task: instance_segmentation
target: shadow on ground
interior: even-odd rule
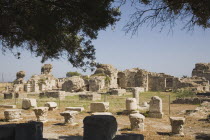
[[[124,133],[120,135],[116,135],[114,139],[112,140],[144,140],[144,136],[141,134],[126,133]],[[83,140],[83,137],[81,136],[61,136],[57,139],[45,139],[43,140],[58,140],[58,139],[61,140]]]
[[[200,133],[196,133],[195,140],[210,140],[210,134]]]
[[[157,132],[158,135],[169,136],[172,134],[168,132]]]

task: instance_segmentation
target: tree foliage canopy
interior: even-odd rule
[[[204,29],[209,28],[210,28],[210,0],[131,0],[132,4],[131,5],[136,8],[135,9],[133,14],[131,14],[129,22],[126,24],[125,28],[126,32],[130,32],[131,30],[132,34],[134,34],[138,31],[139,27],[145,24],[149,25],[153,28],[157,26],[160,26],[162,30],[162,28],[169,25],[170,29],[176,25],[176,20],[180,20],[184,23],[183,28],[189,30],[193,30],[194,26],[197,25],[203,27]],[[126,1],[127,0],[122,0],[123,5]]]
[[[42,63],[48,59],[57,59],[61,57],[66,56],[72,65],[75,67],[93,66],[95,57],[95,51],[94,47],[91,42],[91,40],[96,39],[99,31],[105,29],[107,26],[112,25],[117,21],[120,14],[118,10],[112,6],[113,0],[0,0],[0,42],[2,46],[2,51],[11,50],[11,51],[15,48],[20,48],[29,50],[37,56],[42,56]],[[17,56],[21,55],[18,51]]]

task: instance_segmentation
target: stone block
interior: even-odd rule
[[[0,108],[16,108],[16,105],[0,105]]]
[[[84,131],[83,140],[111,140],[115,137],[117,130],[117,122],[115,117],[110,115],[92,115],[94,116],[89,116],[85,117],[83,121],[84,125]]]
[[[47,104],[46,102],[44,106],[49,108],[49,111],[53,111],[53,110],[57,109],[57,103],[55,102],[47,102]]]
[[[93,93],[95,94],[79,94],[79,100],[89,100],[94,101],[101,100],[101,94]]]
[[[76,111],[63,111],[65,112],[61,112],[60,115],[64,117],[64,124],[69,124],[73,125],[78,124],[74,122],[75,118],[75,114],[76,115],[79,113]]]
[[[118,135],[112,140],[144,140],[144,136],[141,134],[130,134],[129,133],[125,134]]]
[[[183,126],[185,122],[185,118],[183,117],[170,117],[170,119],[172,130],[172,135],[180,136],[184,136],[184,130]]]
[[[149,111],[149,117],[154,118],[162,118],[163,117],[162,106],[162,99],[161,98],[157,96],[153,96],[151,99],[150,103],[148,104],[150,104]]]
[[[14,97],[13,93],[4,93],[4,99],[13,99],[13,95]]]
[[[37,121],[40,122],[47,122],[48,120],[47,119],[47,115],[49,108],[47,107],[36,107],[38,108],[34,108],[33,111],[34,111],[37,118]]]
[[[133,98],[136,98],[137,104],[138,106],[139,104],[139,99],[140,89],[138,87],[134,87],[133,89],[132,87]]]
[[[39,94],[40,99],[41,98],[45,97],[50,98],[59,98],[60,100],[64,100],[66,95],[65,91],[47,91],[49,92],[44,92]]]
[[[91,103],[90,106],[90,112],[105,112],[109,110],[109,102],[94,102],[96,103]]]
[[[91,113],[91,115],[114,115],[110,112],[93,112],[95,113]]]
[[[137,103],[135,98],[127,98],[126,101],[126,110],[130,111],[137,110]]]
[[[42,140],[43,138],[43,123],[39,122],[30,122],[28,123],[22,123],[17,125],[15,129],[15,140]]]
[[[21,109],[8,109],[4,111],[4,115],[6,120],[10,122],[20,121],[18,120],[22,119],[21,116]]]
[[[4,125],[0,125],[0,140],[15,140],[15,130],[16,124],[8,124]]]
[[[126,92],[126,90],[124,89],[113,89],[110,91],[110,95],[116,95],[121,96],[125,94]]]
[[[66,107],[65,110],[68,111],[74,111],[83,112],[84,111],[84,107]]]
[[[36,99],[28,98],[24,98],[22,101],[22,109],[28,109],[32,108],[37,107],[37,104]]]
[[[131,114],[130,113],[129,118],[131,125],[131,130],[139,131],[143,131],[144,129],[144,122],[145,116],[141,115],[143,114],[136,113],[135,114]]]

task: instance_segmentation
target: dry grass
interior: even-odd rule
[[[197,118],[190,117],[183,114],[183,110],[190,109],[195,109],[198,105],[187,105],[171,104],[171,109],[170,116],[179,116],[186,117],[185,131],[186,137],[176,137],[168,135],[171,130],[170,126],[169,117],[169,94],[171,98],[171,101],[176,98],[176,93],[156,92],[146,92],[140,94],[140,103],[145,101],[149,101],[152,96],[158,96],[162,98],[163,102],[164,119],[145,118],[145,131],[141,132],[134,131],[130,131],[130,124],[128,116],[124,115],[117,115],[117,112],[122,112],[125,108],[125,101],[127,97],[132,97],[131,93],[127,93],[126,95],[122,96],[113,96],[107,95],[106,98],[103,94],[101,101],[106,101],[110,102],[110,112],[112,112],[116,118],[118,123],[118,130],[119,128],[118,134],[123,133],[136,133],[143,134],[146,140],[187,140],[194,139],[196,135],[201,134],[205,134],[210,132],[210,124],[205,121],[201,121]],[[45,98],[39,99],[37,94],[35,97],[30,95],[30,98],[36,98],[39,106],[43,106],[45,102],[52,101],[59,103],[59,108],[54,111],[50,111],[48,114],[48,122],[44,124],[44,136],[47,138],[57,138],[60,136],[72,135],[75,136],[83,136],[83,120],[86,116],[91,115],[87,112],[89,112],[89,104],[93,101],[85,101],[87,100],[80,101],[78,96],[69,96],[64,100],[60,101],[57,99],[51,99]],[[75,126],[68,126],[70,125],[65,126],[62,124],[64,120],[62,116],[60,116],[60,112],[64,111],[65,107],[69,107],[70,106],[83,106],[86,111],[77,115],[75,121],[79,124]],[[19,122],[26,122],[30,120],[37,120],[32,110],[23,110],[22,115],[24,119]],[[5,100],[1,99],[0,104],[16,104],[14,99],[9,100]],[[3,122],[4,118],[3,113],[4,109],[0,109],[0,124],[6,124],[9,122]],[[21,101],[19,98],[16,102],[18,108],[21,108]]]

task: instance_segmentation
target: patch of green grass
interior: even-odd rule
[[[176,97],[180,98],[189,97],[195,97],[196,95],[196,93],[191,91],[191,90],[184,89],[184,90],[177,91],[176,93]]]

